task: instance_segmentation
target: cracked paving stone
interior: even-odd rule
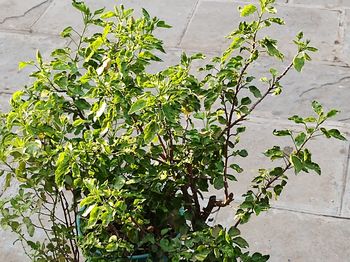
[[[22,30],[30,30],[31,27],[35,22],[44,12],[51,2],[51,0],[33,0],[29,1],[15,0],[0,0],[0,29],[4,29],[11,30],[9,29]]]
[[[293,70],[284,77],[281,81],[283,87],[281,95],[277,96],[270,96],[261,104],[257,107],[255,113],[261,116],[285,119],[295,114],[299,114],[302,116],[307,116],[313,113],[311,106],[312,101],[316,100],[323,104],[325,109],[329,110],[334,108],[341,111],[333,120],[350,123],[350,109],[349,105],[350,97],[350,86],[349,67],[333,66],[311,62],[306,64],[301,74]],[[270,67],[277,67],[281,73],[283,68],[278,68],[278,63],[271,61],[262,60],[252,70],[259,78],[263,76],[269,76],[268,71]],[[263,86],[259,82],[258,87]]]

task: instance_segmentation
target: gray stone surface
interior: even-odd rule
[[[344,20],[342,23],[343,32],[344,44],[342,47],[341,52],[341,54],[346,65],[349,66],[350,66],[350,9],[346,9],[344,12],[345,15]]]
[[[0,29],[10,29],[15,30],[20,29],[25,30],[29,30],[32,25],[36,22],[49,5],[51,1],[47,0],[46,1],[42,0],[21,1],[11,0],[1,0],[0,3],[1,8],[0,11]]]
[[[0,65],[0,93],[11,93],[16,90],[20,89],[26,84],[30,83],[31,80],[28,76],[29,72],[34,69],[29,67],[20,72],[18,69],[18,63],[21,61],[27,61],[35,59],[36,51],[38,48],[44,57],[48,58],[52,50],[55,48],[63,47],[65,42],[61,38],[44,35],[33,35],[29,33],[19,34],[7,32],[0,33],[0,58],[1,56]]]
[[[317,5],[320,6],[328,8],[335,8],[348,7],[350,6],[350,2],[347,0],[315,0],[311,1],[299,0],[291,0],[288,2],[295,4],[299,4],[313,6]]]
[[[11,98],[11,95],[9,94],[4,93],[0,93],[0,112],[7,112],[9,109],[9,102]]]
[[[16,239],[15,235],[9,231],[5,231],[1,229],[0,234],[0,259],[1,261],[12,262],[24,262],[29,261],[28,257],[26,256],[22,250],[22,247],[19,241],[15,243]]]
[[[348,144],[343,142],[338,141],[326,140],[323,137],[312,140],[308,147],[313,154],[314,161],[320,164],[323,175],[319,176],[315,173],[302,173],[296,176],[292,170],[287,173],[289,178],[288,183],[280,198],[276,201],[272,201],[272,206],[283,208],[318,214],[341,216],[342,195],[345,184],[344,177],[347,171],[348,151]],[[293,145],[292,141],[288,138],[280,137],[275,137],[272,133],[274,129],[290,129],[296,131],[301,131],[300,127],[284,122],[282,123],[274,120],[259,118],[252,118],[247,126],[246,133],[241,135],[240,143],[236,149],[247,149],[249,156],[246,158],[239,157],[231,159],[231,162],[239,164],[244,170],[242,174],[233,173],[239,182],[230,182],[230,192],[233,192],[237,201],[243,200],[242,195],[250,189],[251,181],[258,173],[258,168],[272,168],[284,164],[277,161],[273,162],[263,155],[266,150],[276,145],[282,148]],[[212,193],[216,193],[223,197],[223,192],[217,192],[213,189]],[[332,164],[336,162],[336,167]],[[252,160],[255,162],[252,166]]]
[[[281,210],[273,209],[268,212],[262,214],[258,217],[253,217],[249,223],[241,226],[242,233],[250,244],[250,250],[259,252],[265,254],[270,254],[271,256],[269,261],[274,262],[328,262],[332,261],[337,262],[344,262],[349,261],[350,253],[350,244],[348,240],[350,233],[350,221],[347,219],[339,219],[330,217],[309,215],[298,212],[291,212],[287,210]],[[234,221],[234,208],[221,210],[217,217],[216,222],[228,227],[233,225]]]
[[[123,4],[129,8],[134,8],[136,13],[140,13],[142,7],[149,11],[150,14],[165,20],[169,24],[173,26],[171,29],[165,30],[161,30],[156,34],[160,37],[165,40],[166,45],[171,46],[176,46],[180,40],[183,33],[186,28],[189,19],[195,7],[197,0],[181,0],[181,4],[176,4],[171,0],[158,0],[148,1],[126,0],[124,1],[118,1],[119,4]],[[33,28],[34,31],[45,33],[59,34],[66,26],[71,25],[79,31],[81,30],[81,16],[79,12],[71,7],[71,0],[55,0],[48,9],[46,13],[40,18]],[[95,0],[84,1],[91,7],[91,10],[95,10],[104,7],[109,10],[115,5],[115,1],[107,0],[93,1]],[[57,24],[57,18],[60,17],[60,22]],[[64,12],[65,16],[62,16],[62,12]]]
[[[265,149],[276,144],[289,145],[290,141],[275,137],[271,134],[273,129],[289,127],[297,129],[284,119],[293,114],[309,115],[312,111],[310,107],[311,101],[316,99],[323,103],[327,109],[338,108],[342,111],[330,126],[340,128],[350,139],[350,8],[350,0],[279,0],[278,5],[279,14],[286,20],[286,26],[265,32],[280,40],[280,48],[287,53],[287,58],[282,65],[266,58],[249,70],[260,76],[266,75],[270,67],[274,67],[281,71],[287,65],[295,50],[291,42],[295,34],[302,29],[320,51],[314,57],[314,61],[306,66],[301,74],[292,71],[282,82],[284,88],[280,97],[268,97],[264,104],[257,106],[246,133],[242,137],[242,147],[248,148],[251,158],[239,160],[246,172],[237,176],[241,184],[232,183],[235,200],[234,206],[243,199],[239,196],[247,189],[251,179],[259,167],[270,167],[274,164],[261,154]],[[271,254],[271,261],[285,262],[324,261],[341,262],[349,261],[350,211],[350,197],[349,142],[343,142],[317,139],[310,144],[315,161],[320,163],[324,173],[319,177],[313,173],[296,176],[292,173],[285,191],[277,202],[272,202],[273,209],[260,217],[252,219],[250,224],[242,226],[243,233],[251,243],[251,250]],[[53,48],[61,47],[65,41],[57,37],[60,31],[70,25],[81,29],[81,15],[71,7],[71,0],[0,0],[0,111],[7,111],[11,94],[31,81],[28,77],[29,68],[18,73],[18,61],[33,59],[37,48],[47,57]],[[238,6],[249,2],[244,0],[183,0],[179,1],[171,0],[121,0],[116,3],[123,3],[128,7],[135,8],[137,15],[143,6],[151,13],[173,25],[173,29],[158,31],[158,36],[163,38],[168,49],[168,53],[162,56],[164,62],[152,65],[149,70],[154,72],[167,66],[178,63],[183,50],[190,53],[201,51],[211,57],[221,53],[228,43],[224,38],[237,24],[240,19],[236,10]],[[12,247],[13,235],[0,230],[0,261],[27,261],[18,243]],[[216,222],[227,226],[232,225],[234,220],[232,207],[215,214]],[[95,9],[105,6],[110,9],[116,2],[112,0],[87,0],[88,5]],[[194,68],[201,64],[196,62]]]
[[[327,109],[337,108],[342,112],[337,116],[337,120],[349,123],[350,113],[349,101],[350,97],[350,79],[349,68],[312,62],[307,65],[301,73],[292,70],[281,82],[283,86],[283,90],[281,95],[268,97],[265,103],[261,104],[257,107],[257,111],[261,114],[267,116],[284,119],[295,114],[305,115],[312,114],[311,102],[314,100],[321,102]],[[267,74],[270,67],[277,67],[271,61],[262,64],[256,67],[261,77]],[[271,108],[271,102],[274,106]]]
[[[307,38],[312,39],[313,44],[320,50],[314,57],[316,60],[329,61],[333,61],[337,45],[335,43],[338,39],[338,31],[333,29],[338,27],[340,12],[335,10],[305,8],[281,4],[278,8],[279,14],[286,22],[287,26],[278,27],[268,31],[272,37],[281,40],[280,47],[289,58],[294,56],[296,49],[292,41],[297,33],[302,30]],[[237,22],[241,19],[236,11],[239,4],[231,1],[217,1],[203,0],[200,3],[192,19],[181,43],[181,47],[191,49],[212,50],[221,51],[227,46],[228,42],[224,37],[230,33],[237,26]]]

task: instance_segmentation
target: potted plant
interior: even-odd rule
[[[264,154],[276,163],[273,169],[260,169],[244,199],[237,207],[235,225],[229,228],[207,223],[212,213],[233,203],[235,193],[230,191],[229,184],[237,181],[243,171],[237,159],[248,156],[248,151],[240,146],[239,136],[247,129],[244,124],[255,109],[267,96],[280,94],[283,89],[281,80],[293,68],[299,72],[315,50],[300,32],[294,41],[297,47],[296,55],[283,71],[269,69],[270,76],[259,79],[250,69],[262,55],[282,60],[284,56],[278,48],[276,40],[257,34],[264,28],[285,22],[275,15],[274,0],[259,0],[260,5],[249,4],[239,8],[240,16],[249,18],[253,13],[257,18],[244,21],[228,36],[231,43],[221,56],[212,58],[212,62],[198,69],[203,72],[201,78],[191,73],[192,61],[204,59],[204,54],[187,55],[183,53],[178,64],[154,73],[146,71],[149,64],[161,61],[157,54],[164,53],[163,43],[153,35],[154,29],[170,27],[165,22],[151,16],[143,9],[141,18],[133,18],[133,10],[121,6],[107,12],[102,9],[93,12],[82,2],[73,1],[73,6],[83,13],[84,30],[81,34],[68,26],[61,35],[72,40],[73,45],[54,50],[46,63],[38,51],[36,61],[20,62],[20,68],[33,64],[36,69],[31,75],[36,81],[13,95],[10,111],[1,115],[0,134],[0,158],[6,189],[15,180],[16,194],[8,197],[2,196],[0,203],[1,224],[15,232],[33,261],[80,261],[80,250],[88,261],[266,261],[270,256],[248,252],[248,244],[240,234],[239,225],[248,222],[250,216],[270,209],[270,198],[279,196],[287,182],[287,172],[314,171],[320,175],[320,166],[312,161],[310,150],[305,147],[308,141],[319,134],[345,140],[337,129],[325,129],[322,124],[339,111],[333,110],[326,113],[318,102],[311,103],[316,115],[309,117],[294,116],[289,119],[306,128],[302,131],[275,130],[273,135],[291,137],[294,149],[287,153],[278,146],[271,147]],[[221,200],[215,193],[205,198],[214,189],[223,191],[225,197]],[[90,25],[99,28],[98,32],[91,35],[86,34]]]

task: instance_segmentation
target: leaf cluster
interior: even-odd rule
[[[248,151],[240,145],[240,136],[246,129],[244,124],[255,109],[267,96],[280,94],[283,89],[281,80],[294,67],[298,72],[310,58],[308,53],[316,51],[300,32],[296,38],[297,54],[282,73],[271,67],[264,77],[248,70],[260,57],[265,55],[284,61],[284,54],[279,50],[277,40],[258,34],[264,28],[285,23],[275,13],[274,0],[260,0],[260,6],[249,4],[239,9],[242,17],[257,17],[249,21],[243,21],[229,36],[231,43],[221,56],[214,58],[206,65],[203,54],[188,55],[183,53],[178,64],[154,73],[149,73],[149,65],[161,61],[160,54],[164,53],[163,42],[154,36],[154,30],[171,27],[143,9],[141,18],[134,18],[132,10],[121,5],[107,12],[102,9],[92,12],[83,2],[73,1],[73,6],[83,14],[84,27],[81,34],[70,26],[63,30],[62,37],[71,39],[74,45],[54,50],[48,62],[37,52],[36,61],[20,62],[19,67],[34,66],[33,83],[12,96],[10,112],[0,115],[0,162],[4,165],[5,189],[17,182],[18,190],[15,196],[0,199],[0,223],[16,233],[32,259],[36,261],[79,261],[81,252],[92,261],[123,260],[139,254],[149,254],[149,258],[157,261],[165,257],[175,261],[266,261],[269,256],[248,252],[248,244],[242,237],[237,226],[248,221],[252,213],[258,214],[270,208],[270,198],[279,196],[287,182],[287,170],[294,169],[295,173],[314,171],[321,174],[319,165],[311,160],[311,153],[304,145],[318,134],[342,140],[346,139],[337,129],[325,129],[323,122],[337,114],[336,109],[325,113],[317,101],[312,104],[317,117],[294,116],[289,119],[305,127],[305,131],[296,133],[290,130],[275,130],[275,136],[290,136],[293,147],[292,152],[286,152],[276,145],[264,153],[269,159],[283,162],[271,170],[260,169],[237,211],[233,227],[226,229],[220,225],[210,226],[211,214],[234,203],[234,192],[230,191],[229,184],[236,182],[244,171],[239,165],[239,159],[249,156]],[[205,65],[198,69],[205,76],[199,77],[191,72],[194,60],[201,60]],[[212,188],[223,191],[224,198],[220,199],[215,195],[204,197]],[[35,233],[43,231],[46,237],[41,241],[35,241]],[[86,32],[90,25],[99,28],[98,32],[90,35]]]

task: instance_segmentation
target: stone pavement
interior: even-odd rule
[[[294,113],[308,114],[311,100],[317,99],[328,108],[339,108],[342,112],[336,120],[329,124],[350,135],[350,0],[277,0],[279,13],[286,21],[286,26],[270,32],[273,37],[283,36],[281,47],[290,59],[294,50],[289,40],[302,28],[306,35],[320,50],[311,64],[307,65],[302,74],[292,73],[284,80],[285,92],[279,97],[270,98],[264,105],[260,106],[250,122],[246,136],[251,140],[245,142],[255,160],[241,163],[252,174],[260,167],[269,165],[261,153],[267,148],[279,142],[271,134],[274,128],[282,128],[290,125],[286,118]],[[271,254],[271,261],[289,261],[293,262],[306,261],[345,262],[350,260],[350,204],[349,143],[323,139],[318,145],[310,145],[314,150],[314,156],[323,168],[323,175],[319,177],[311,174],[304,174],[296,177],[291,175],[286,190],[270,211],[252,220],[249,224],[241,227],[251,245],[251,249]],[[7,110],[11,93],[29,82],[27,69],[18,73],[18,62],[32,59],[37,48],[47,56],[53,48],[64,45],[65,41],[59,38],[58,33],[69,24],[79,28],[81,16],[71,7],[70,0],[0,0],[0,110]],[[176,63],[182,50],[190,52],[202,51],[210,55],[215,55],[222,51],[227,43],[224,38],[240,19],[236,11],[237,6],[250,1],[214,0],[126,0],[118,1],[138,10],[144,6],[150,13],[167,21],[174,28],[158,33],[166,42],[168,53],[164,58],[166,64]],[[10,233],[0,231],[0,261],[14,262],[27,261],[19,244],[12,245],[13,239]],[[216,216],[216,222],[226,225],[233,224],[234,204],[231,209],[221,210]],[[232,186],[237,197],[247,188],[251,175],[245,174],[240,179],[245,184]],[[112,0],[87,1],[92,8],[106,7],[111,8],[116,2]],[[265,73],[267,64],[256,67],[257,72]]]

